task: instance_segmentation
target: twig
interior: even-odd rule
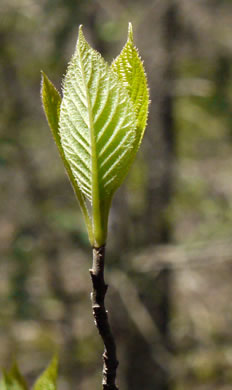
[[[202,241],[192,246],[174,245],[161,245],[148,247],[147,249],[136,255],[132,252],[123,254],[127,259],[127,265],[131,260],[130,267],[141,272],[149,273],[152,272],[159,272],[163,269],[170,269],[174,271],[187,271],[190,269],[210,267],[215,264],[219,265],[232,262],[232,249],[231,240],[227,239],[226,240],[216,241]]]
[[[115,384],[116,377],[116,373],[118,362],[116,355],[116,348],[114,338],[112,334],[108,320],[107,311],[104,304],[105,295],[108,287],[105,283],[104,278],[104,266],[105,250],[105,246],[98,248],[93,248],[93,262],[92,269],[90,269],[90,273],[92,281],[93,289],[91,296],[92,306],[95,323],[97,327],[104,344],[103,363],[103,378],[102,382],[103,386],[103,390],[118,390],[118,388]]]

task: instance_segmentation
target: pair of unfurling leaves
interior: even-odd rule
[[[46,75],[42,72],[42,88],[41,93],[44,110],[58,149],[80,205],[85,219],[91,245],[99,247],[106,243],[108,216],[113,194],[123,181],[135,156],[143,137],[147,121],[149,100],[149,94],[146,75],[138,51],[134,45],[132,27],[129,23],[128,39],[121,53],[109,66],[98,52],[91,48],[87,42],[80,26],[78,39],[75,52],[68,66],[67,72],[63,82],[63,94],[62,98]]]
[[[0,390],[28,390],[29,388],[16,363],[14,363],[9,371],[3,371],[2,378],[0,382]],[[42,374],[36,381],[32,389],[33,390],[56,390],[57,386],[56,387],[57,377],[57,359],[58,358],[54,357],[47,368]]]

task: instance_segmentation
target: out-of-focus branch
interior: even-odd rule
[[[203,242],[193,245],[195,246],[171,245],[163,245],[151,246],[139,254],[135,255],[126,253],[127,259],[132,259],[132,267],[139,270],[142,272],[158,272],[164,268],[168,268],[177,271],[186,270],[190,268],[207,267],[213,264],[218,264],[228,262],[232,262],[232,246],[231,241],[227,240],[222,241],[210,242]]]

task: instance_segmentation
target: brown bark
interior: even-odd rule
[[[107,311],[105,307],[104,301],[108,286],[105,284],[104,277],[104,266],[105,250],[105,246],[98,248],[93,248],[93,262],[92,269],[90,269],[90,273],[92,281],[93,289],[91,294],[92,308],[96,326],[102,339],[104,344],[103,363],[103,381],[102,379],[103,390],[119,390],[115,383],[116,377],[116,373],[118,362],[116,355],[116,347],[114,339],[109,323],[108,318]]]

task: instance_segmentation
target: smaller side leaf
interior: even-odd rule
[[[143,137],[145,128],[147,123],[149,100],[149,91],[147,83],[147,79],[142,60],[141,59],[138,50],[135,46],[133,40],[133,35],[132,26],[129,22],[128,33],[128,38],[126,43],[124,47],[119,55],[113,62],[111,66],[112,70],[117,74],[118,78],[122,81],[128,92],[133,104],[136,116],[137,123],[136,124],[137,129],[136,150],[137,151]]]
[[[60,113],[61,97],[59,93],[52,83],[48,78],[44,72],[41,72],[42,74],[41,97],[43,105],[47,120],[53,134],[56,143],[59,149],[60,145],[60,139],[58,129],[59,117]]]
[[[60,115],[61,97],[59,93],[55,87],[52,83],[48,78],[44,72],[40,72],[42,73],[41,92],[41,98],[45,114],[54,139],[59,151],[59,153],[62,159],[66,169],[69,177],[73,185],[76,186],[75,180],[73,180],[72,174],[67,161],[65,158],[61,142],[59,131],[59,119]]]
[[[57,357],[54,357],[47,368],[37,380],[34,385],[33,388],[33,390],[56,390],[57,374],[58,364]]]
[[[85,200],[81,192],[73,175],[69,164],[65,157],[63,149],[59,132],[59,120],[60,116],[61,96],[52,83],[48,78],[44,72],[40,72],[42,73],[41,92],[41,98],[43,105],[44,110],[47,120],[56,144],[58,148],[59,153],[62,160],[71,183],[73,187],[75,193],[78,200],[85,219],[89,236],[90,242],[93,243],[92,232],[92,228],[90,219],[86,205]]]

